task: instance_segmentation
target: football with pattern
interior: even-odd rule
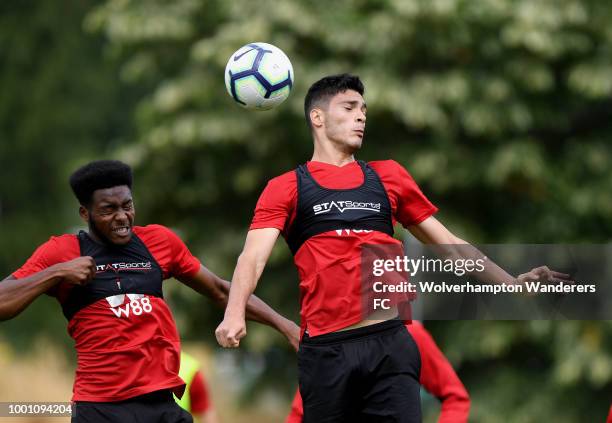
[[[288,97],[292,88],[294,80],[293,68],[289,59],[283,51],[273,45],[261,42],[247,44],[239,49],[229,58],[225,71],[225,84],[228,92],[235,102],[245,108],[257,110],[266,110],[276,107]]]

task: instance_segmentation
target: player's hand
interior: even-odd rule
[[[240,340],[247,335],[245,319],[231,319],[226,317],[220,324],[215,331],[215,335],[220,346],[227,348],[235,348],[239,347]]]
[[[95,276],[96,270],[95,260],[89,256],[82,256],[66,262],[59,263],[54,266],[61,276],[64,281],[76,285],[85,285]]]
[[[301,332],[300,327],[290,320],[287,320],[287,326],[283,331],[288,341],[294,350],[297,351],[299,347],[300,335]]]
[[[517,279],[517,283],[523,285],[528,282],[539,282],[547,284],[572,284],[576,283],[572,280],[570,275],[563,273],[551,270],[546,266],[541,266],[533,269],[529,272],[519,275]]]

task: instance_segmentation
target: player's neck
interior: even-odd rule
[[[315,142],[314,152],[311,161],[321,162],[334,165],[339,167],[355,161],[354,154],[349,151],[343,151],[336,148],[330,143],[319,143]]]
[[[87,234],[91,240],[92,240],[96,243],[102,245],[107,245],[110,243],[105,240],[103,236],[99,235],[96,230],[92,230],[91,226],[87,232]]]

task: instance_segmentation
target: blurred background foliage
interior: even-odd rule
[[[73,168],[93,158],[120,158],[135,166],[138,223],[164,223],[177,231],[210,269],[229,280],[257,199],[267,180],[309,159],[312,146],[302,113],[302,99],[310,83],[329,73],[353,72],[364,79],[369,112],[366,139],[360,159],[393,159],[404,165],[440,210],[438,218],[461,237],[476,243],[607,243],[612,238],[612,10],[606,0],[337,0],[332,3],[289,0],[174,0],[112,0],[79,2],[24,1],[0,3],[0,75],[0,270],[7,276],[49,235],[70,232],[81,226],[66,180]],[[472,422],[602,422],[612,399],[612,325],[608,322],[565,321],[487,322],[425,322],[456,368],[473,397]],[[286,51],[297,74],[292,95],[278,110],[257,113],[240,109],[226,93],[222,75],[228,57],[245,42],[266,41]],[[281,338],[266,328],[250,324],[244,350],[230,353],[237,363],[249,363],[256,368],[241,387],[244,401],[256,402],[265,392],[290,398],[296,383],[295,359]],[[58,306],[49,298],[39,300],[14,321],[2,323],[0,335],[16,351],[25,350],[40,336],[70,346]],[[279,311],[298,320],[297,278],[287,247],[279,241],[256,293]],[[185,339],[214,344],[213,331],[223,314],[187,289],[169,282],[170,299]]]

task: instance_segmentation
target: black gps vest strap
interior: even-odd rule
[[[62,305],[64,315],[69,320],[80,310],[94,303],[100,299],[125,294],[145,294],[163,298],[162,286],[163,278],[163,273],[161,268],[140,238],[133,234],[129,243],[125,245],[108,245],[98,243],[92,240],[86,232],[80,231],[78,235],[81,256],[91,256],[95,260],[97,272],[93,280],[82,286],[77,285],[71,289],[67,299]]]
[[[317,183],[309,172],[306,164],[302,164],[296,169],[297,185],[297,206],[296,216],[286,238],[291,251],[295,255],[304,242],[313,236],[328,231],[350,229],[380,231],[393,237],[392,210],[385,188],[376,172],[368,165],[362,161],[357,161],[364,174],[364,181],[360,186],[350,189],[330,189],[322,187]]]

